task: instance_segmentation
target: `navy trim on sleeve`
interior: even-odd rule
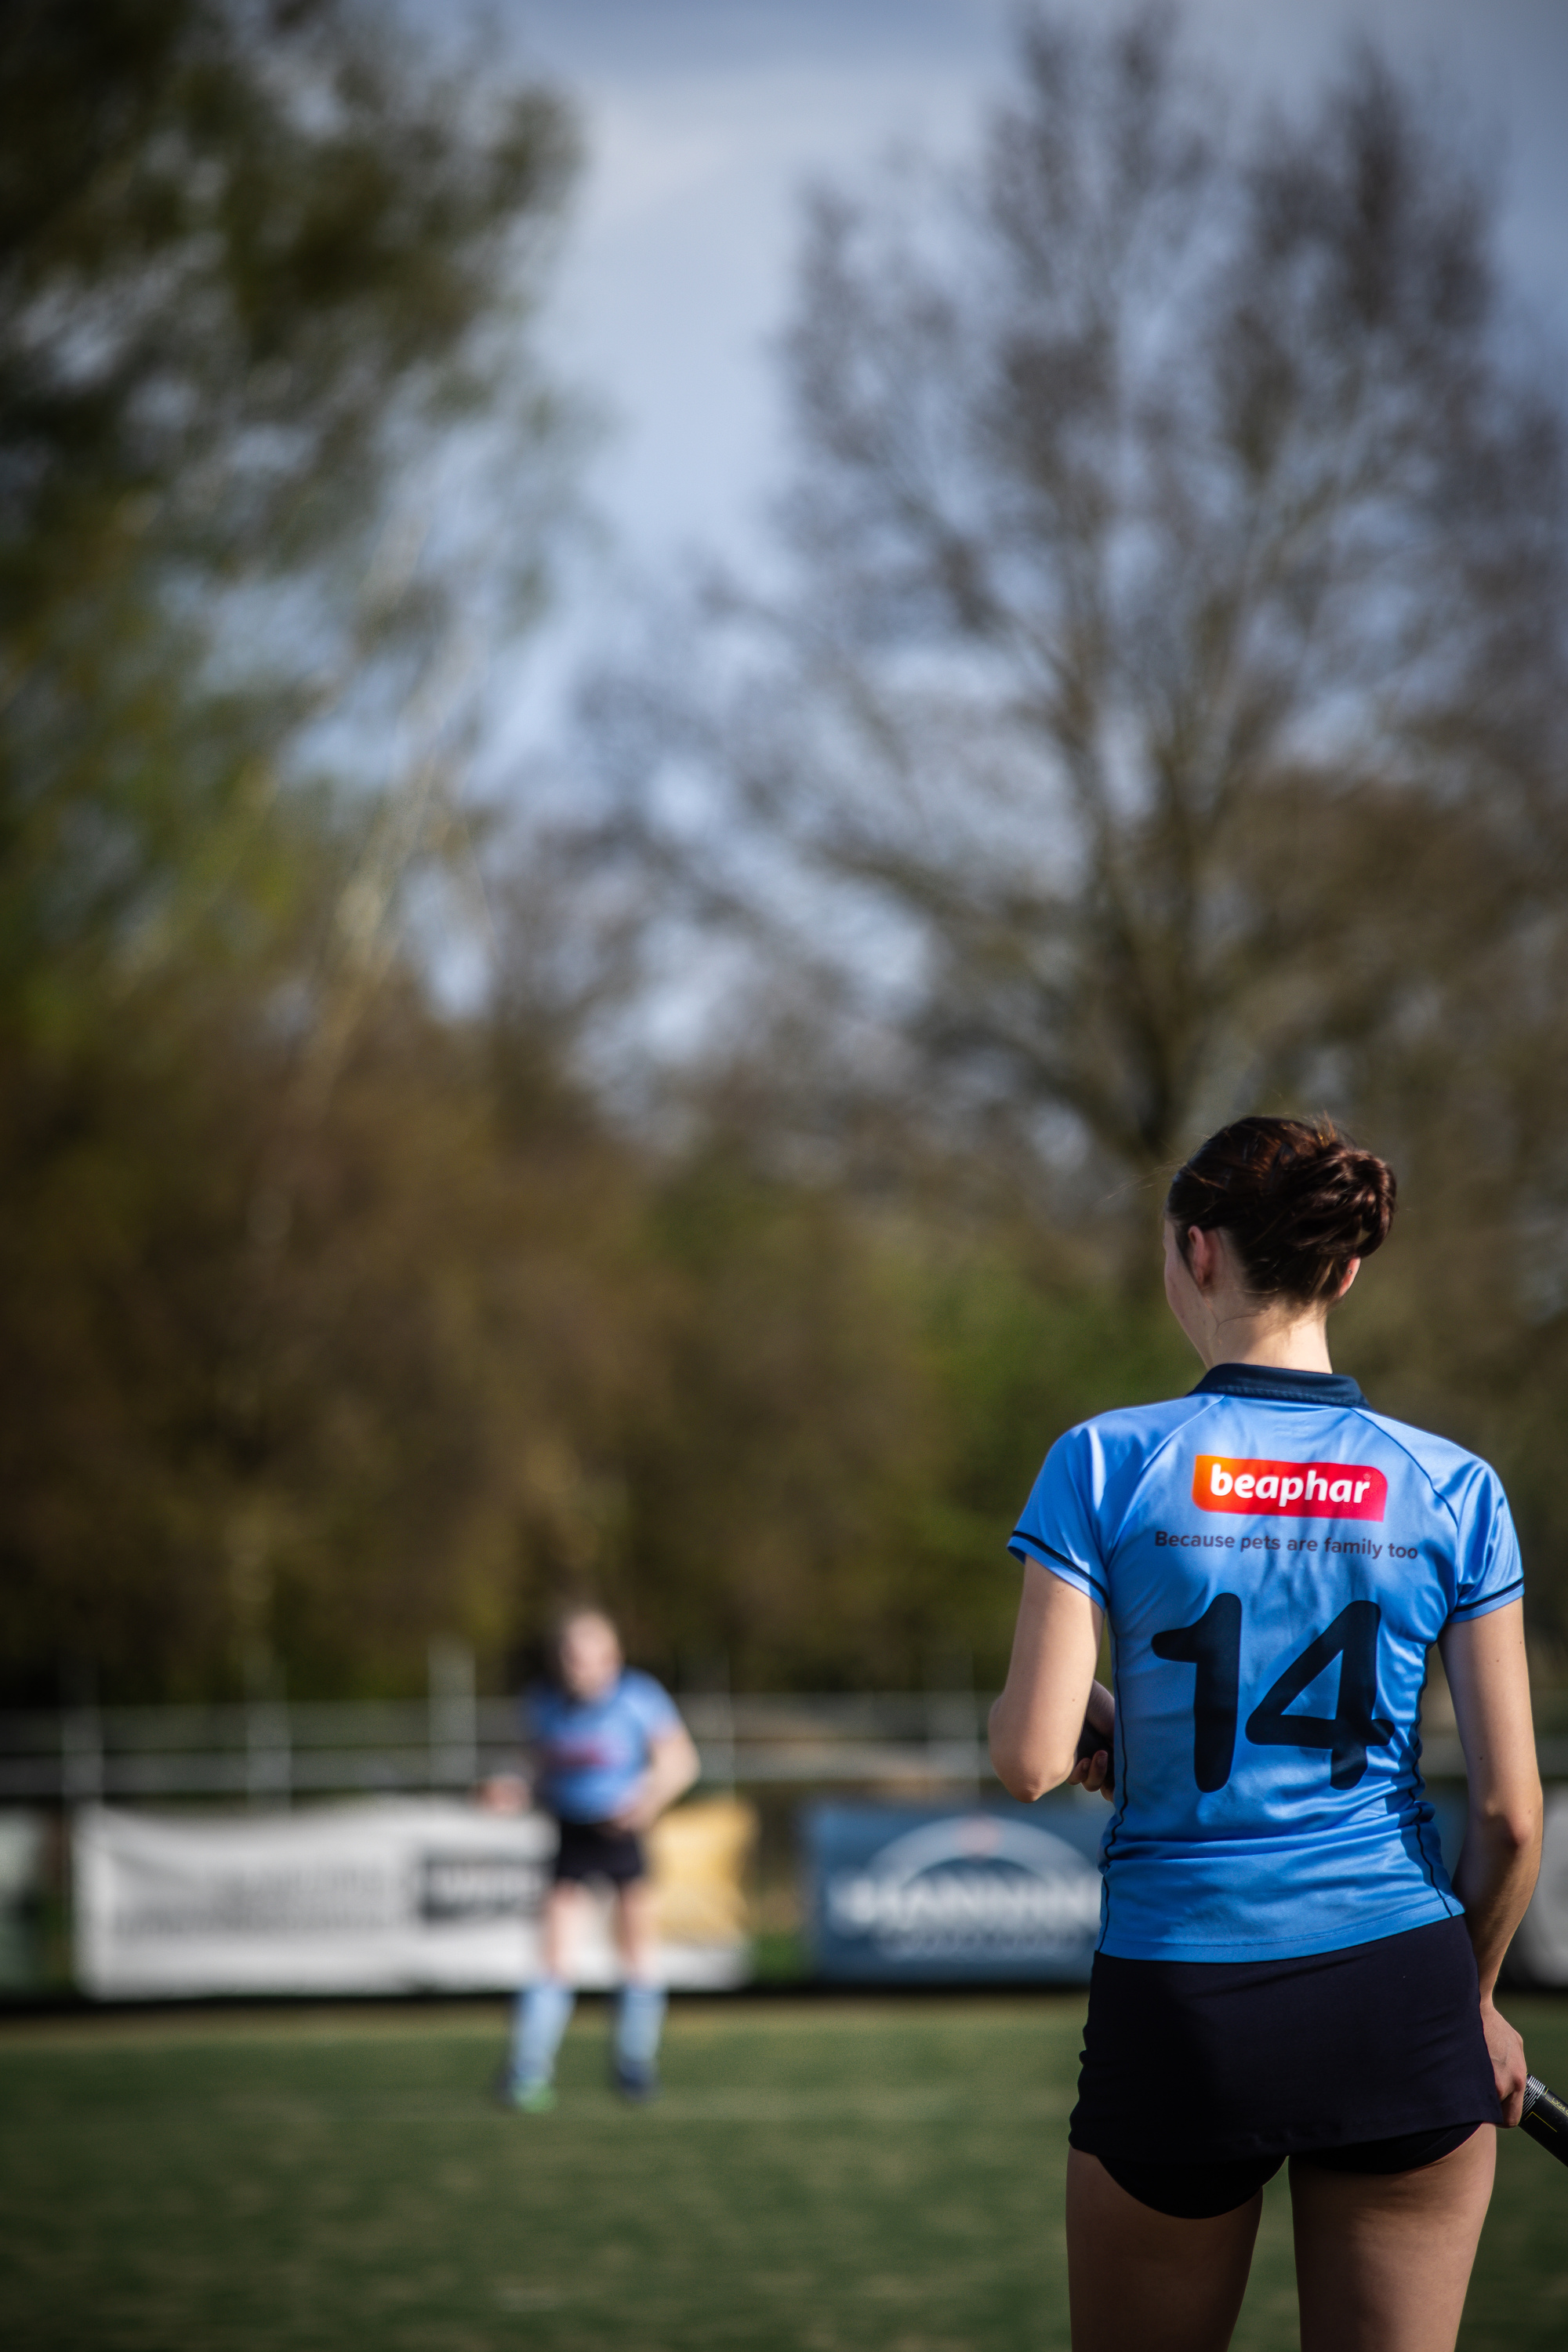
[[[1016,1529],[1009,1544],[1021,1543],[1056,1561],[1084,1580],[1105,1607],[1110,1607],[1109,1591],[1099,1579],[1080,1563],[1046,1543],[1029,1531],[1020,1528]]]
[[[1224,1363],[1213,1367],[1189,1393],[1193,1395],[1226,1394],[1265,1402],[1303,1402],[1340,1409],[1364,1406],[1366,1400],[1357,1382],[1350,1376],[1253,1364]]]
[[[1498,1606],[1523,1590],[1524,1579],[1522,1573],[1508,1584],[1496,1591],[1479,1594],[1466,1601],[1457,1602],[1449,1613],[1449,1622],[1480,1611],[1488,1611]]]

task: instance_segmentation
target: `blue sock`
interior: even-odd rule
[[[520,2087],[531,2087],[552,2081],[556,2054],[574,2007],[574,1994],[570,1988],[553,1979],[544,1978],[523,1989],[518,1996],[514,2019],[511,2067],[513,2084]]]
[[[667,2005],[667,1995],[661,1987],[630,1984],[622,1987],[617,2004],[615,2038],[615,2059],[617,2069],[635,2076],[651,2075],[656,2062]]]

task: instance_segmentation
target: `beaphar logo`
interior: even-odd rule
[[[1199,1455],[1195,1460],[1192,1491],[1194,1503],[1209,1512],[1383,1520],[1388,1484],[1384,1474],[1371,1465],[1322,1462],[1308,1463]]]

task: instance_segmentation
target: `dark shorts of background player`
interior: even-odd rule
[[[585,1822],[559,1821],[559,1843],[553,1864],[553,1883],[577,1884],[605,1879],[618,1886],[633,1884],[647,1876],[647,1856],[640,1834],[608,1822]]]
[[[1289,2157],[1338,2171],[1372,2175],[1403,2172],[1436,2161],[1501,2115],[1480,2022],[1476,1964],[1462,1919],[1454,1918],[1335,1952],[1255,1963],[1180,1963],[1097,1956],[1093,1967],[1078,2104],[1069,2123],[1069,2145],[1096,2158],[1127,2192],[1162,2213],[1207,2218],[1245,2204]]]

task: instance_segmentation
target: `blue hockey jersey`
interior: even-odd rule
[[[1218,1365],[1185,1398],[1102,1415],[1066,1433],[1049,1453],[1009,1548],[1096,1600],[1110,1622],[1116,1702],[1116,1805],[1102,1843],[1102,1950],[1118,1956],[1199,1961],[1279,1958],[1328,1951],[1400,1932],[1458,1913],[1421,1776],[1418,1717],[1427,1648],[1450,1622],[1477,1617],[1521,1596],[1523,1572],[1507,1501],[1490,1467],[1450,1443],[1372,1412],[1352,1379],[1249,1365]]]

